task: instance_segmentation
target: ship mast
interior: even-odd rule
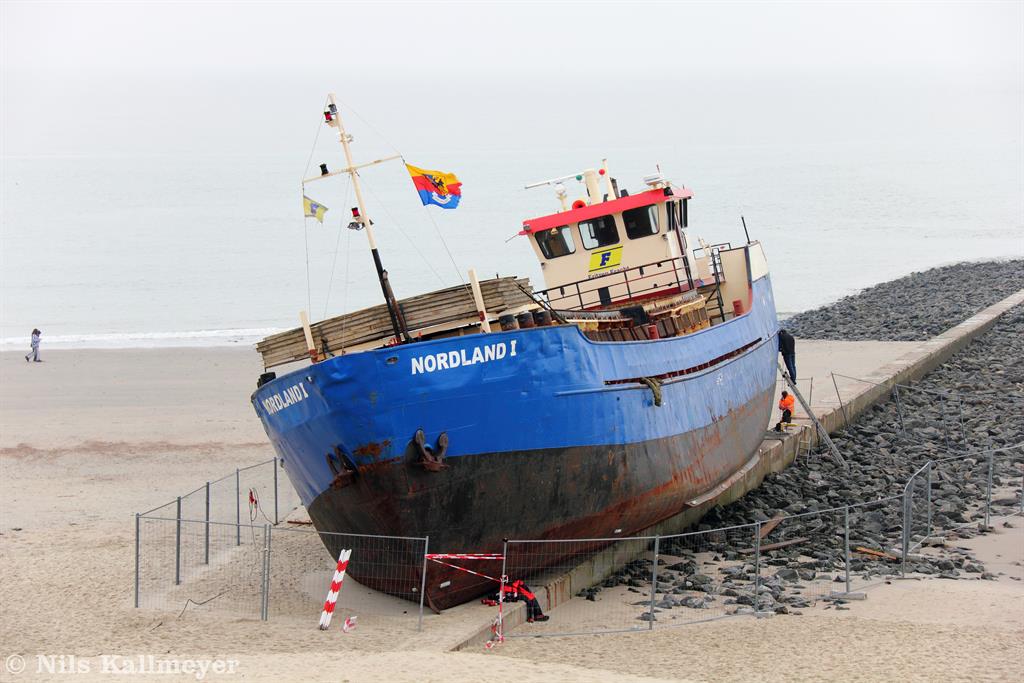
[[[342,172],[347,172],[351,178],[357,203],[357,210],[353,211],[353,223],[361,226],[365,231],[377,274],[388,309],[396,340],[401,343],[410,341],[405,319],[391,288],[387,272],[383,267],[373,232],[372,223],[367,213],[362,193],[357,169],[401,157],[397,155],[357,165],[353,161],[350,145],[353,139],[346,131],[337,107],[335,93],[328,93],[328,109],[325,113],[326,124],[337,128],[347,167]],[[326,171],[326,165],[322,165],[320,178],[336,174]]]

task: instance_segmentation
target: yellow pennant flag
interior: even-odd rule
[[[314,217],[318,222],[323,223],[324,216],[328,208],[304,195],[303,194],[304,217]]]

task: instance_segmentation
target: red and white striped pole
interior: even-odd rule
[[[351,549],[344,549],[340,552],[337,565],[323,609],[319,624],[319,630],[328,630],[332,617],[339,595],[352,551]]]

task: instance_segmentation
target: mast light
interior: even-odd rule
[[[354,219],[347,225],[348,229],[355,230],[362,230],[366,223],[366,219],[360,215],[359,207],[352,207],[351,212]],[[369,223],[371,226],[375,223],[370,219]]]
[[[329,171],[326,163],[323,163],[319,165],[320,167],[321,175],[325,176],[329,174]]]

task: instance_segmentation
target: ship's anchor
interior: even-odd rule
[[[416,463],[420,465],[426,470],[432,472],[437,472],[449,468],[444,460],[449,441],[446,432],[442,432],[438,437],[436,449],[426,444],[426,438],[423,429],[418,429],[414,435],[413,442],[421,459]]]
[[[358,474],[358,470],[355,464],[339,446],[335,446],[333,452],[328,452],[325,456],[326,461],[329,468],[334,475],[331,485],[331,489],[339,489],[351,484]]]
[[[649,387],[652,390],[654,406],[658,407],[662,406],[662,392],[661,385],[658,379],[649,377],[641,377],[639,381]]]

